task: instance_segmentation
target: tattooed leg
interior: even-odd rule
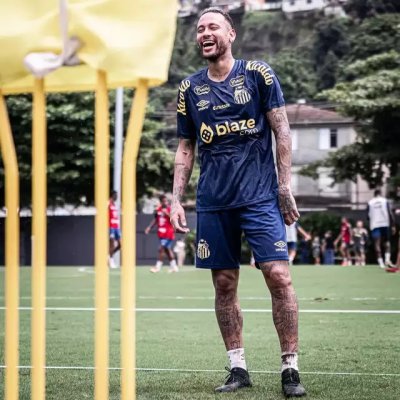
[[[243,348],[243,340],[242,336],[243,320],[237,295],[237,290],[239,275],[239,269],[233,270],[213,270],[212,273],[213,282],[215,290],[215,311],[221,334],[227,351],[236,349]]]
[[[269,262],[260,263],[260,268],[263,274],[264,278],[271,293],[272,300],[273,320],[279,337],[282,353],[297,353],[298,349],[298,308],[296,295],[292,284],[287,261],[273,261]]]

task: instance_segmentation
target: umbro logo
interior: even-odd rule
[[[277,241],[279,242],[275,242],[274,244],[276,247],[275,251],[277,251],[281,252],[286,251],[286,242],[282,241]]]

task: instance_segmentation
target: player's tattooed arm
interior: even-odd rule
[[[291,156],[292,152],[290,130],[285,107],[281,107],[270,110],[267,114],[268,121],[275,135],[276,141],[276,154],[278,174],[279,194],[279,203],[282,214],[286,224],[289,225],[295,222],[299,218],[299,214],[297,208],[295,200],[291,192],[290,184],[291,174]]]
[[[195,156],[195,140],[189,139],[181,139],[179,141],[178,147],[175,158],[173,193],[171,208],[171,213],[170,220],[176,232],[185,233],[190,232],[186,225],[186,219],[184,210],[181,204],[181,201],[192,172]]]

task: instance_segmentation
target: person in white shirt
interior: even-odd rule
[[[285,225],[286,231],[286,235],[288,251],[289,259],[289,264],[292,265],[297,253],[297,232],[301,232],[299,233],[304,237],[305,241],[309,241],[311,239],[311,235],[304,230],[300,225],[300,224],[296,222],[290,225]]]
[[[373,240],[378,263],[381,268],[393,267],[391,260],[390,237],[390,228],[393,223],[393,214],[392,214],[389,202],[386,198],[382,196],[381,192],[378,188],[374,193],[374,197],[368,202],[368,216],[371,234]],[[382,240],[384,244],[384,253],[385,261],[383,261],[381,246],[382,248]]]

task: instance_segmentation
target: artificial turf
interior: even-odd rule
[[[213,311],[213,292],[209,272],[186,267],[179,274],[167,274],[166,269],[158,274],[151,274],[148,267],[139,267],[137,271],[137,378],[137,398],[144,400],[255,399],[282,399],[280,388],[278,340],[272,323],[270,298],[260,272],[248,267],[242,267],[239,290],[244,316],[244,336],[247,361],[254,387],[232,394],[215,394],[213,388],[224,381],[227,359]],[[300,365],[303,382],[308,392],[308,399],[324,399],[346,400],[351,399],[400,400],[400,388],[398,383],[400,376],[400,314],[379,312],[400,310],[400,274],[387,274],[376,266],[358,267],[331,267],[297,266],[291,269],[300,307]],[[55,367],[93,367],[94,311],[80,310],[63,311],[54,309],[47,311],[47,350],[46,365]],[[52,267],[47,269],[47,307],[93,308],[94,268]],[[68,400],[93,399],[94,370],[64,369],[47,369],[46,399]],[[20,310],[20,365],[30,366],[30,310]],[[118,311],[110,311],[110,368],[120,367],[119,354],[120,331]],[[21,268],[21,307],[30,307],[30,268]],[[119,270],[110,270],[110,307],[119,308]],[[30,369],[20,369],[20,400],[30,399]],[[120,371],[113,368],[110,372],[110,399],[120,399]],[[4,310],[0,309],[0,364],[4,366]],[[0,268],[0,306],[4,308],[4,268]],[[4,395],[4,369],[0,369],[0,400]]]

